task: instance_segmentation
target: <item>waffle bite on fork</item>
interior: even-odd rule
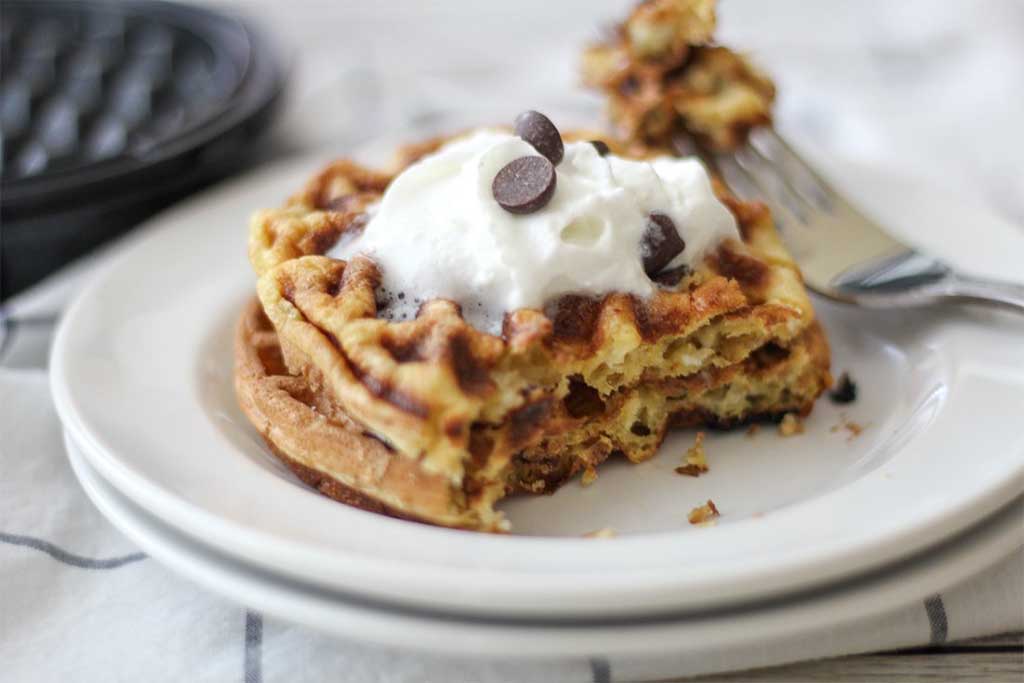
[[[772,81],[741,55],[714,42],[716,0],[649,0],[639,3],[630,15],[605,41],[592,45],[585,51],[582,63],[584,82],[603,91],[607,98],[609,115],[624,139],[636,139],[655,146],[669,146],[678,135],[691,136],[711,148],[730,150],[743,143],[750,128],[770,122],[775,90]]]
[[[533,112],[517,121],[517,135],[491,129],[406,149],[390,172],[373,171],[345,160],[331,165],[281,208],[259,212],[251,223],[249,254],[258,278],[258,299],[244,312],[236,342],[236,388],[243,409],[271,447],[302,479],[331,497],[369,509],[439,525],[487,531],[506,531],[509,525],[493,504],[507,494],[552,492],[575,475],[617,455],[638,463],[652,456],[670,428],[703,425],[729,427],[754,419],[807,412],[830,381],[828,347],[796,268],[779,241],[766,207],[739,202],[695,161],[653,157],[642,145],[567,135],[565,144],[547,119]],[[456,220],[459,229],[437,238],[430,230]]]

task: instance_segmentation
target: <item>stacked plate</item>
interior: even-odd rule
[[[833,346],[835,371],[848,371],[861,387],[857,401],[845,406],[822,399],[800,435],[784,439],[768,426],[755,433],[714,433],[704,443],[712,471],[696,480],[672,472],[694,436],[685,432],[669,438],[658,457],[641,465],[610,463],[587,489],[573,483],[551,497],[513,499],[504,505],[516,535],[475,534],[404,522],[346,507],[309,490],[273,458],[234,404],[232,330],[255,281],[245,260],[246,220],[253,209],[282,200],[318,167],[317,160],[303,158],[236,181],[166,213],[129,243],[68,310],[52,350],[52,387],[73,465],[86,491],[111,521],[157,559],[214,591],[269,613],[356,640],[459,654],[529,657],[706,653],[818,632],[918,601],[994,563],[1024,543],[1020,522],[1024,487],[1024,323],[1006,314],[964,310],[873,313],[817,302]],[[1018,273],[1022,236],[983,210],[874,169],[844,165],[840,174],[851,193],[867,197],[894,229],[907,225],[911,239],[968,269],[1011,278]],[[691,526],[686,513],[711,498],[723,513],[714,526]],[[918,227],[910,198],[928,203],[928,230]],[[612,538],[584,537],[602,527],[616,530]]]

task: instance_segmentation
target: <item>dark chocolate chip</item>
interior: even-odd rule
[[[655,275],[653,279],[659,284],[666,287],[676,287],[682,280],[686,276],[691,273],[689,267],[684,264],[674,268],[663,270]]]
[[[644,423],[639,421],[635,421],[629,430],[635,435],[640,436],[649,436],[651,432],[650,428]]]
[[[560,163],[564,155],[564,146],[559,131],[551,121],[544,115],[536,111],[530,110],[522,113],[517,116],[514,127],[517,135],[535,148],[538,153],[547,158],[552,164],[556,165]]]
[[[514,214],[528,214],[543,208],[552,198],[556,185],[556,175],[554,167],[549,160],[541,156],[527,156],[518,158],[510,162],[497,173],[492,184],[492,194],[501,207]]]
[[[848,404],[854,402],[857,397],[857,384],[850,378],[848,373],[843,372],[838,381],[836,388],[829,393],[829,397],[832,402],[838,404]]]
[[[644,270],[651,278],[661,271],[680,253],[685,249],[685,243],[680,236],[672,219],[668,215],[654,210],[648,217],[647,227],[641,248]]]
[[[605,156],[610,153],[610,148],[604,141],[600,140],[591,140],[590,142],[595,148],[600,156]]]

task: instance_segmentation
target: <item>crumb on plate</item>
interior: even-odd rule
[[[844,405],[854,402],[857,398],[858,386],[850,377],[848,372],[844,371],[840,376],[835,388],[829,392],[829,398],[833,403]]]
[[[593,482],[597,480],[598,476],[596,469],[592,466],[587,466],[584,470],[581,479],[581,484],[585,487],[590,486]]]
[[[803,424],[799,417],[794,413],[786,413],[778,426],[778,431],[781,436],[787,437],[803,433],[804,429]]]
[[[692,509],[688,515],[688,520],[690,524],[699,525],[710,523],[720,516],[720,512],[712,500],[708,499],[705,504]]]
[[[585,538],[595,538],[599,539],[614,538],[616,534],[615,530],[610,527],[605,527],[600,529],[588,532],[582,535]]]
[[[688,476],[697,477],[709,470],[703,445],[705,436],[704,432],[697,432],[694,444],[687,452],[685,456],[685,461],[683,465],[674,469],[676,473]]]
[[[847,441],[851,441],[861,435],[861,434],[868,425],[863,425],[848,418],[845,413],[840,413],[839,422],[831,427],[830,431],[834,433],[844,429],[847,433]]]

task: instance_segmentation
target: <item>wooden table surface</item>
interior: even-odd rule
[[[979,639],[951,643],[937,647],[929,647],[808,662],[734,674],[727,674],[686,680],[720,683],[815,683],[819,682],[840,683],[866,682],[893,683],[918,683],[928,681],[953,681],[969,683],[1019,683],[1024,680],[1024,633],[1013,633]]]

